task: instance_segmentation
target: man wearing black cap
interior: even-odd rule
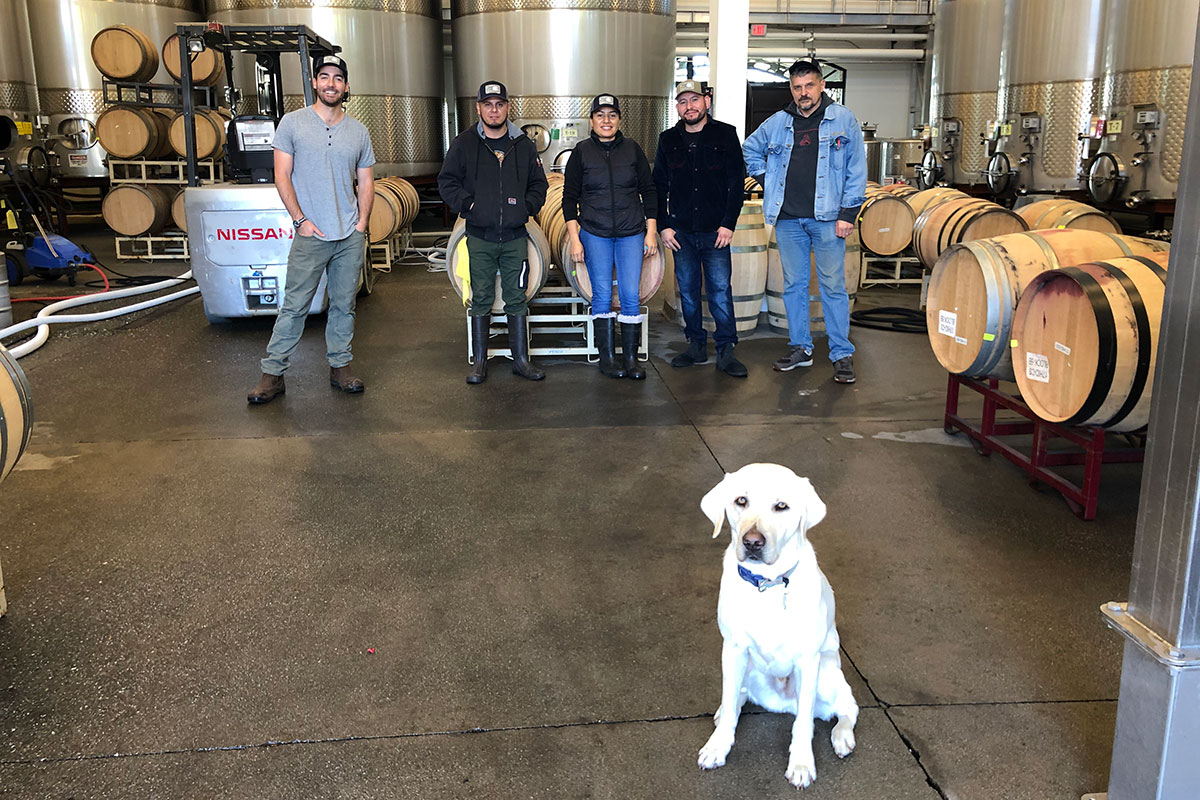
[[[514,373],[530,380],[542,380],[545,373],[529,359],[526,287],[528,279],[526,220],[540,210],[549,187],[534,144],[519,127],[508,121],[509,105],[506,86],[497,81],[487,81],[478,88],[477,101],[478,123],[457,136],[451,144],[438,179],[439,192],[451,211],[464,217],[469,261],[471,299],[468,313],[471,321],[473,370],[466,378],[468,384],[481,384],[487,377],[487,345],[495,291],[495,276],[499,271]]]
[[[265,404],[285,392],[283,374],[303,332],[305,320],[323,274],[327,275],[328,312],[325,333],[331,385],[347,393],[362,393],[365,384],[350,371],[357,288],[365,256],[366,230],[374,197],[372,168],[375,158],[368,131],[362,123],[346,115],[341,105],[348,95],[348,70],[345,60],[331,54],[315,59],[313,85],[318,102],[282,116],[273,140],[275,185],[296,229],[289,253],[284,296],[262,366],[262,378],[246,399],[252,404]]]
[[[707,362],[707,334],[702,325],[701,293],[702,279],[715,325],[714,339],[717,351],[716,368],[734,377],[747,377],[747,368],[732,353],[737,340],[731,285],[732,265],[730,244],[742,204],[745,175],[741,146],[734,126],[713,119],[707,114],[712,102],[698,81],[685,80],[676,87],[676,107],[681,120],[659,136],[653,172],[658,198],[658,213],[664,245],[674,251],[675,280],[679,288],[688,349],[671,360],[672,367],[686,367]]]

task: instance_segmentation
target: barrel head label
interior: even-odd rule
[[[955,342],[960,345],[965,346],[967,345],[968,341],[965,337],[955,336]]]
[[[1065,355],[1070,356],[1071,352],[1071,348],[1068,346],[1056,341],[1054,344],[1055,349]]]
[[[1040,354],[1029,352],[1026,355],[1026,377],[1030,380],[1046,383],[1050,380],[1049,360],[1047,356]]]
[[[957,317],[956,313],[944,310],[939,310],[938,332],[943,335],[954,337],[956,334],[956,327]]]

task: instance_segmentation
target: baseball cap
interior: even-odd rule
[[[509,100],[508,99],[507,89],[504,84],[497,81],[488,81],[480,85],[477,95],[477,102],[482,102],[491,97],[497,97],[505,101]]]
[[[674,95],[677,99],[681,94],[692,92],[702,96],[705,94],[702,85],[699,81],[689,79],[682,82],[676,86]]]
[[[345,60],[334,54],[328,54],[314,59],[313,70],[314,78],[324,66],[332,66],[338,68],[342,72],[344,80],[348,80],[348,68]]]
[[[590,117],[602,108],[607,107],[611,107],[618,116],[621,114],[619,100],[614,94],[600,94],[593,99],[589,113]]]

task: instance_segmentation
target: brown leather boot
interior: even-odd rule
[[[364,391],[365,387],[363,382],[358,378],[352,375],[350,365],[339,367],[331,367],[330,374],[330,384],[333,386],[346,393],[360,393]]]
[[[263,373],[260,380],[256,386],[247,396],[248,404],[264,404],[285,393],[285,384],[283,376],[279,376]]]

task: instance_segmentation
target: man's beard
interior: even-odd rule
[[[507,125],[507,118],[503,119],[499,123],[495,124],[488,122],[486,118],[481,118],[484,126],[493,131],[504,129]]]
[[[344,92],[340,94],[335,101],[329,101],[324,94],[325,93],[318,92],[318,99],[325,105],[330,108],[337,108],[345,99],[345,94]]]
[[[694,124],[700,121],[704,114],[704,112],[693,112],[689,111],[684,114],[684,121],[689,124]]]

